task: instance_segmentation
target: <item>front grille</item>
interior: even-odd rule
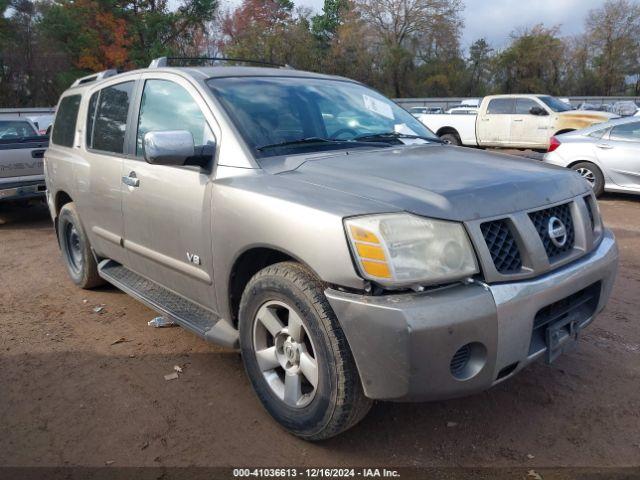
[[[595,228],[595,224],[594,215],[591,202],[591,197],[587,195],[584,199],[587,209],[590,221],[591,229],[594,230]]]
[[[562,322],[570,316],[574,316],[576,324],[580,326],[593,317],[599,302],[601,289],[601,283],[597,282],[581,290],[547,306],[538,311],[534,319],[533,329],[529,353],[531,355],[545,348],[545,332],[547,328],[559,322]]]
[[[551,262],[574,248],[575,236],[573,221],[569,202],[568,204],[561,205],[538,211],[529,213],[529,216],[535,227],[543,244],[548,257]],[[557,218],[565,225],[567,238],[563,246],[559,246],[554,244],[549,233],[548,228],[549,220],[553,217]]]
[[[494,264],[497,271],[503,274],[516,273],[520,271],[522,267],[522,262],[520,253],[514,236],[506,220],[497,220],[483,223],[480,227]]]
[[[592,315],[598,303],[601,288],[600,281],[588,287],[543,308],[536,314],[534,321],[534,329],[538,328],[562,319],[578,309],[582,309],[583,316],[585,320]]]

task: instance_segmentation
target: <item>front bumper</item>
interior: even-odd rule
[[[583,290],[598,290],[593,307],[586,314],[584,308],[575,314],[583,314],[575,324],[581,329],[588,325],[607,303],[614,283],[618,261],[618,251],[613,234],[605,229],[600,245],[585,257],[545,275],[531,280],[489,285],[478,284],[458,285],[424,293],[366,296],[327,289],[326,295],[338,318],[350,345],[367,396],[374,399],[401,401],[433,400],[463,396],[484,390],[509,377],[547,352],[546,344],[540,341],[539,329],[534,331],[535,316],[547,306],[564,300]],[[462,346],[471,344],[466,371],[456,377],[452,372],[452,359]]]

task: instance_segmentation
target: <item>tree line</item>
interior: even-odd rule
[[[54,105],[60,93],[78,77],[110,68],[125,70],[148,66],[151,59],[161,56],[189,57],[210,56],[236,57],[290,65],[295,68],[346,76],[373,86],[391,97],[478,96],[493,93],[547,93],[558,95],[640,95],[640,4],[634,0],[610,0],[588,13],[581,34],[571,37],[561,36],[559,26],[538,24],[512,33],[507,45],[497,49],[481,37],[465,49],[461,44],[464,6],[461,0],[325,0],[321,13],[298,7],[290,0],[244,0],[235,8],[221,6],[217,0],[182,0],[175,9],[165,0],[0,0],[0,103],[1,107]]]

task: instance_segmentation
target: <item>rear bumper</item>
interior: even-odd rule
[[[22,199],[44,196],[46,189],[46,187],[44,179],[40,180],[34,180],[5,183],[0,183],[0,201]]]
[[[618,251],[612,232],[605,230],[602,241],[594,251],[577,261],[536,279],[488,286],[477,284],[459,285],[425,293],[391,295],[377,297],[358,295],[329,289],[325,292],[339,320],[351,347],[361,378],[366,396],[374,399],[404,401],[433,400],[463,396],[484,390],[507,378],[546,353],[546,343],[540,341],[539,328],[534,333],[534,320],[541,309],[590,287],[598,290],[593,307],[576,322],[580,328],[585,328],[605,306],[610,295],[617,270]],[[461,347],[471,343],[469,362],[457,379],[452,372],[452,358]]]

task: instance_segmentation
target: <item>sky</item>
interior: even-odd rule
[[[589,10],[600,7],[604,4],[605,0],[463,0],[465,7],[463,14],[465,26],[463,30],[462,45],[465,50],[475,40],[482,37],[486,38],[494,48],[502,48],[509,42],[509,36],[512,31],[542,23],[549,27],[559,25],[561,35],[573,35],[582,31],[584,24],[584,20]],[[295,5],[308,7],[318,12],[322,10],[323,0],[294,0]],[[242,0],[223,0],[223,5],[237,5]]]

